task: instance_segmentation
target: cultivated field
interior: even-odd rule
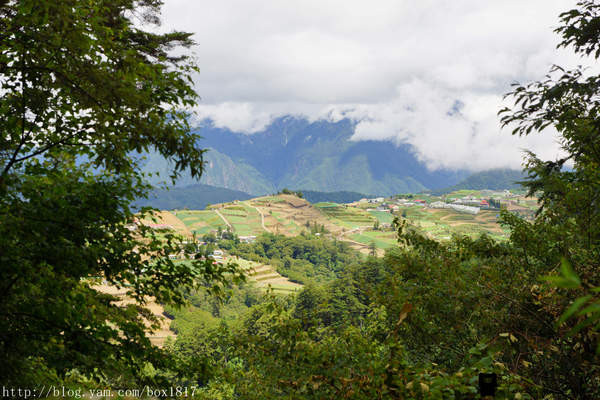
[[[177,227],[178,231],[200,235],[230,227],[238,236],[257,236],[264,232],[278,233],[288,236],[295,236],[303,232],[314,230],[315,224],[319,231],[324,230],[323,234],[337,239],[346,241],[354,248],[366,254],[370,252],[369,247],[375,244],[381,255],[383,250],[397,244],[395,231],[390,227],[394,218],[402,216],[430,237],[440,240],[448,240],[453,233],[464,234],[475,237],[484,233],[498,239],[507,238],[507,231],[497,223],[498,211],[482,210],[476,215],[461,213],[451,209],[436,209],[420,206],[401,206],[392,213],[388,211],[377,209],[377,204],[364,203],[342,204],[324,202],[312,205],[304,200],[292,195],[263,196],[249,200],[213,205],[207,210],[198,211],[188,210],[179,210],[165,214],[164,220]],[[536,198],[513,197],[505,203],[508,209],[523,215],[531,214],[537,205]],[[447,201],[465,196],[471,196],[475,198],[485,198],[480,191],[463,190],[446,195]],[[437,201],[441,199],[424,197],[429,202]],[[373,229],[377,222],[379,226],[378,230]],[[179,220],[180,224],[173,220]]]
[[[226,258],[226,262],[236,262],[241,268],[247,272],[248,280],[260,288],[266,290],[270,288],[276,293],[287,294],[295,291],[302,287],[302,285],[289,281],[288,279],[280,275],[272,266],[258,263],[236,257]]]

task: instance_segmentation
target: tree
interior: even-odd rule
[[[582,66],[574,70],[565,70],[559,66],[554,66],[544,81],[534,82],[527,85],[517,85],[510,95],[515,99],[515,110],[505,109],[501,111],[503,126],[514,126],[513,134],[527,135],[552,125],[560,134],[560,144],[566,155],[558,160],[541,160],[532,152],[528,152],[526,167],[528,178],[524,183],[531,195],[540,193],[540,208],[537,213],[540,221],[552,226],[556,236],[553,240],[559,243],[560,255],[575,266],[576,272],[590,274],[598,264],[600,245],[600,166],[600,75],[588,75]],[[554,30],[563,37],[559,47],[572,47],[576,54],[597,59],[600,55],[600,6],[593,1],[580,1],[577,8],[561,14],[562,26]],[[597,284],[600,277],[595,273],[590,278]],[[560,260],[556,259],[554,265],[558,268]],[[564,168],[570,163],[573,168]]]
[[[375,242],[371,241],[368,246],[369,251],[369,255],[374,256],[376,256],[377,252],[376,253],[377,248]]]
[[[199,137],[190,132],[187,113],[180,110],[194,105],[198,97],[192,86],[192,75],[197,69],[192,58],[182,50],[194,44],[189,33],[179,32],[157,34],[139,27],[158,24],[161,0],[49,0],[0,0],[0,235],[0,351],[5,357],[0,369],[0,380],[7,384],[53,383],[75,369],[84,375],[141,379],[144,366],[148,361],[158,368],[172,367],[170,360],[145,337],[145,321],[157,324],[151,313],[143,307],[150,297],[161,303],[178,305],[185,301],[179,288],[208,284],[215,290],[228,283],[227,271],[239,277],[234,267],[199,262],[174,264],[167,256],[179,249],[176,236],[164,231],[165,241],[143,224],[134,232],[126,228],[126,223],[150,217],[146,209],[137,218],[130,206],[133,199],[147,195],[149,189],[140,170],[142,152],[155,150],[173,162],[172,179],[187,168],[195,178],[202,174],[203,152],[197,145]],[[126,290],[139,305],[116,306],[116,297],[97,291],[95,276]]]
[[[555,65],[544,80],[523,85],[517,84],[509,96],[515,100],[515,107],[501,110],[503,125],[513,127],[512,134],[527,135],[552,127],[560,134],[560,143],[565,156],[556,160],[542,160],[530,151],[527,155],[526,164],[527,179],[524,183],[530,194],[539,194],[540,207],[533,227],[523,223],[517,218],[504,214],[513,231],[511,239],[524,252],[529,267],[538,263],[546,267],[547,279],[552,285],[552,309],[566,310],[558,322],[560,332],[570,348],[574,346],[579,352],[569,352],[566,345],[560,349],[566,360],[583,359],[571,369],[577,372],[566,387],[583,397],[596,398],[598,393],[589,394],[598,378],[597,371],[585,365],[598,365],[598,332],[600,328],[600,299],[598,295],[600,283],[600,150],[600,77],[581,67],[570,71]],[[561,14],[561,26],[555,30],[562,38],[559,47],[572,49],[577,55],[590,57],[596,60],[600,57],[600,6],[596,1],[586,0],[578,3],[576,8]]]
[[[197,250],[196,244],[194,243],[188,243],[184,245],[184,250],[186,254],[192,254],[196,252]]]

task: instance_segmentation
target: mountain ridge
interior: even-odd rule
[[[205,167],[200,183],[241,191],[256,196],[277,192],[286,187],[321,192],[335,192],[344,191],[386,196],[398,193],[411,193],[439,190],[452,187],[472,175],[469,171],[447,169],[429,170],[425,164],[417,158],[413,148],[407,143],[395,144],[390,141],[352,140],[357,122],[345,119],[335,122],[323,120],[311,121],[300,117],[286,116],[274,120],[261,131],[251,134],[236,132],[215,126],[211,120],[203,120],[194,130],[202,137],[198,146],[209,150],[205,153]],[[159,172],[164,178],[173,164],[157,155],[150,155],[145,168],[146,172]],[[184,186],[197,183],[189,175],[183,174],[176,186]],[[159,179],[154,177],[150,183],[159,183]]]
[[[288,116],[276,119],[262,131],[250,135],[216,127],[211,121],[204,121],[196,131],[203,137],[200,144],[228,157],[236,163],[256,171],[277,190],[287,187],[326,192],[337,191],[348,191],[386,195],[402,192],[413,192],[444,187],[456,183],[467,176],[467,171],[440,170],[431,172],[416,156],[411,146],[407,144],[397,145],[389,141],[352,141],[356,122],[345,119],[335,122],[320,120],[311,122],[306,119]],[[265,194],[257,191],[249,190],[250,194]],[[221,180],[219,186],[231,187]]]

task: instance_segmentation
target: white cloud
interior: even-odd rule
[[[502,96],[487,94],[460,93],[432,86],[420,80],[416,80],[398,87],[398,97],[393,101],[381,105],[367,106],[345,114],[359,121],[354,136],[354,140],[369,140],[386,138],[401,143],[409,143],[415,148],[418,157],[432,169],[444,167],[450,167],[481,170],[492,168],[515,167],[521,164],[524,148],[533,148],[543,156],[555,158],[557,148],[555,138],[550,132],[544,136],[538,135],[522,138],[511,136],[507,130],[501,131],[498,121],[497,112],[502,101]]]
[[[567,52],[554,49],[559,39],[552,31],[558,24],[558,14],[574,6],[576,0],[506,0],[502,1],[456,0],[451,2],[436,0],[396,0],[369,2],[354,0],[306,0],[299,2],[256,0],[224,0],[218,1],[168,0],[164,8],[164,28],[196,32],[198,60],[201,70],[196,82],[203,101],[198,110],[199,116],[213,118],[215,125],[249,133],[259,131],[275,117],[287,114],[306,115],[309,119],[351,117],[359,121],[354,139],[387,139],[411,144],[420,158],[431,168],[447,167],[479,169],[504,166],[519,167],[524,147],[552,158],[556,153],[556,141],[552,134],[535,135],[525,138],[512,137],[508,131],[500,131],[497,114],[504,93],[510,90],[510,83],[542,78],[552,63],[574,65],[580,62]]]

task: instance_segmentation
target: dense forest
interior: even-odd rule
[[[204,156],[181,108],[197,105],[191,74],[199,69],[185,51],[194,43],[184,31],[163,34],[143,30],[131,15],[152,26],[158,23],[159,0],[51,1],[0,1],[0,36],[0,70],[3,91],[0,100],[0,316],[0,381],[4,388],[58,387],[67,389],[186,388],[187,394],[200,399],[479,399],[479,373],[497,374],[496,399],[600,399],[600,78],[581,67],[569,71],[555,65],[545,80],[514,86],[507,98],[514,104],[500,112],[501,124],[515,135],[543,134],[549,125],[559,131],[564,158],[544,161],[529,151],[525,166],[524,188],[539,197],[539,208],[533,222],[502,210],[499,221],[511,231],[509,241],[457,236],[443,243],[428,238],[399,216],[394,222],[399,243],[380,258],[360,256],[340,242],[327,238],[321,226],[295,238],[266,234],[245,245],[229,234],[211,244],[243,257],[273,264],[280,273],[305,285],[296,293],[285,296],[253,288],[237,265],[216,263],[204,256],[178,263],[168,256],[179,251],[183,240],[170,232],[128,228],[137,218],[151,218],[151,209],[133,210],[134,199],[146,196],[152,191],[132,153],[152,149],[174,161],[173,180],[185,169],[200,177]],[[561,15],[560,46],[581,55],[600,57],[600,5],[590,0]],[[148,324],[157,328],[157,320],[146,307],[149,297],[164,306],[178,337],[159,349],[147,337]],[[126,290],[132,303],[96,289],[100,282]]]

